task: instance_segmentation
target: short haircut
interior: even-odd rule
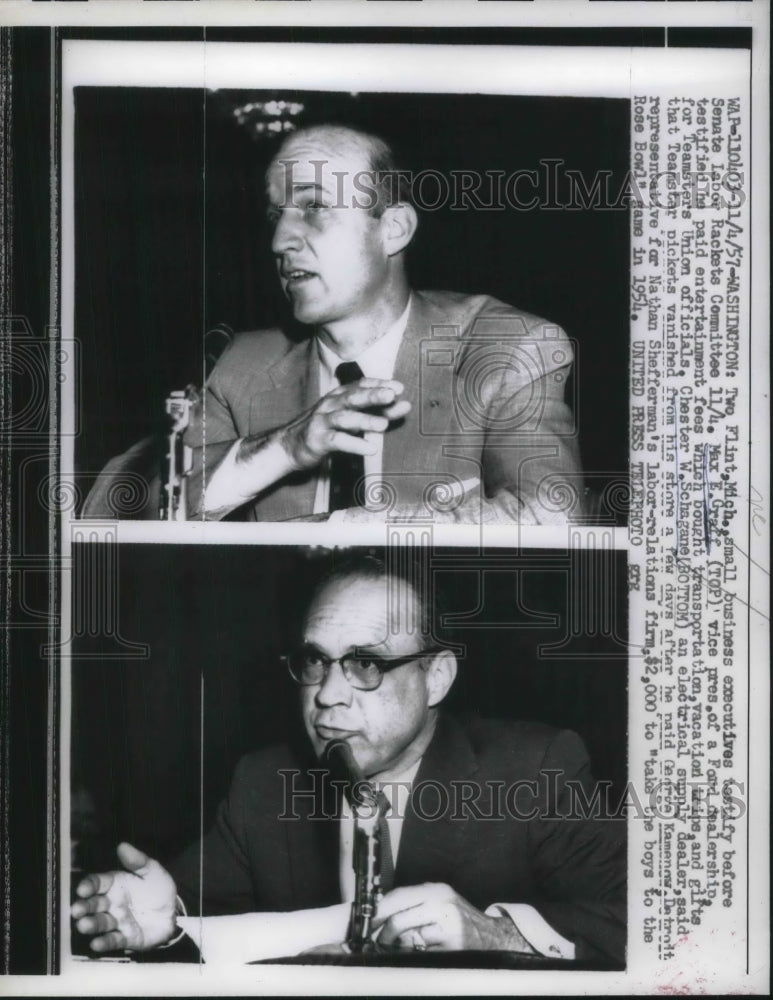
[[[392,146],[379,136],[347,125],[332,123],[305,126],[285,136],[279,152],[298,137],[315,134],[325,137],[352,152],[362,151],[366,154],[368,171],[372,176],[371,183],[363,194],[364,199],[370,198],[374,203],[366,207],[369,213],[377,218],[381,216],[387,207],[404,202],[411,203],[411,180],[409,172],[401,168]]]
[[[369,153],[369,165],[373,174],[377,203],[369,210],[374,216],[380,217],[386,208],[394,204],[405,203],[412,204],[410,174],[400,167],[392,147],[376,136],[366,136],[372,143]]]
[[[416,556],[410,555],[405,548],[396,546],[387,550],[387,559],[368,554],[345,555],[341,561],[334,564],[314,587],[307,608],[311,606],[324,590],[331,586],[357,579],[365,581],[385,581],[388,585],[387,598],[399,615],[402,607],[401,597],[406,585],[412,591],[414,608],[413,622],[424,648],[440,647],[437,637],[437,620],[438,603],[428,568],[426,554],[420,553]]]

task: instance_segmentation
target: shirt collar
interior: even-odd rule
[[[419,758],[407,769],[383,782],[375,781],[375,787],[386,796],[390,806],[390,815],[401,819],[405,817],[407,806],[411,796],[412,786],[423,758]],[[342,817],[350,817],[354,814],[346,796],[342,796]]]
[[[349,359],[357,362],[365,377],[388,379],[392,377],[400,345],[407,325],[413,295],[409,295],[408,302],[403,312],[393,324],[375,341],[366,348],[357,358]],[[318,354],[321,364],[330,378],[334,380],[336,367],[341,363],[341,358],[317,337]]]
[[[409,786],[411,785],[418,771],[423,758],[418,758],[410,767],[382,783],[377,780],[375,783],[377,787],[385,792],[389,799],[390,786],[402,784]]]

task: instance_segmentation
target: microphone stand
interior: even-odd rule
[[[379,828],[379,808],[374,786],[366,780],[356,763],[348,743],[344,740],[333,740],[327,744],[323,752],[323,761],[328,765],[332,777],[345,782],[345,793],[353,811],[355,822],[353,856],[353,866],[355,877],[355,894],[351,909],[346,941],[349,951],[355,954],[375,950],[375,943],[371,940],[372,922],[382,896],[381,881],[381,840]]]
[[[166,412],[169,424],[166,440],[166,453],[164,461],[159,512],[159,520],[182,521],[187,520],[186,480],[192,469],[192,449],[184,443],[183,434],[190,421],[191,408],[197,400],[197,393],[194,386],[190,385],[184,390],[173,390],[166,400]]]

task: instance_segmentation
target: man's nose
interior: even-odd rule
[[[302,224],[300,219],[294,218],[287,212],[283,212],[280,216],[273,233],[271,246],[273,254],[280,255],[289,250],[299,250],[303,243]]]
[[[351,686],[344,675],[340,663],[334,661],[330,665],[326,676],[319,688],[316,695],[315,700],[319,706],[326,707],[338,704],[350,705],[353,695]]]

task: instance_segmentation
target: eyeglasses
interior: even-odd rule
[[[332,665],[336,663],[340,664],[344,676],[352,687],[359,690],[375,690],[381,685],[384,674],[417,659],[438,653],[437,647],[421,650],[400,656],[383,656],[374,654],[348,653],[342,657],[334,659],[328,657],[312,645],[307,644],[281,658],[286,664],[293,679],[302,686],[314,686],[324,682]]]

